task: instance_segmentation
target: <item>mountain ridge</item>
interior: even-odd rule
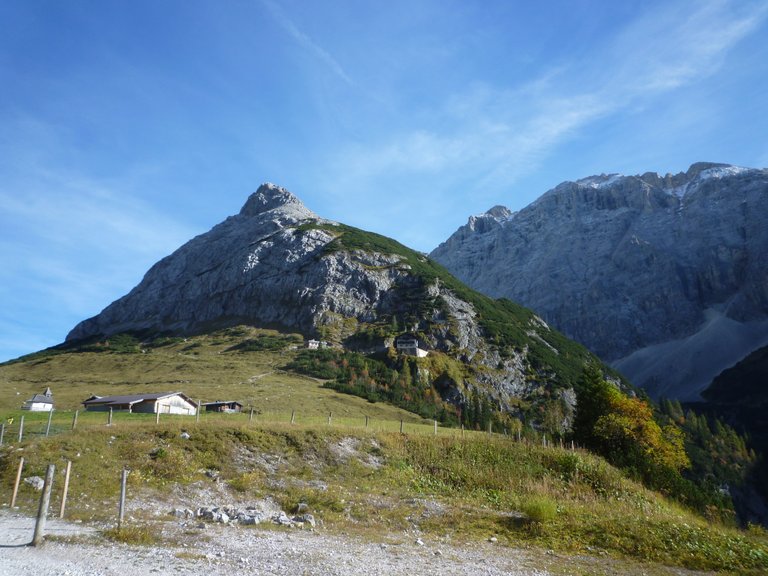
[[[507,297],[533,309],[554,327],[583,344],[655,396],[663,395],[694,400],[721,370],[745,356],[768,337],[768,227],[761,215],[768,213],[768,171],[704,162],[694,164],[684,173],[660,175],[649,172],[638,176],[598,175],[559,184],[523,209],[508,215],[496,207],[481,217],[474,216],[430,254],[461,280],[492,297]],[[686,341],[709,325],[708,315],[719,314],[736,324],[738,346],[699,337],[700,347]],[[651,347],[667,344],[666,360],[648,369],[648,360],[659,356]],[[688,365],[679,363],[680,352],[690,351]]]
[[[151,267],[139,284],[94,317],[81,322],[67,335],[68,344],[123,333],[190,335],[241,324],[268,328],[281,327],[355,351],[387,353],[386,342],[403,330],[415,333],[439,359],[424,377],[451,401],[462,405],[475,390],[483,390],[501,410],[513,410],[521,399],[542,388],[571,389],[578,379],[584,362],[597,361],[586,349],[568,341],[531,312],[509,301],[495,301],[465,286],[429,258],[389,238],[319,217],[289,191],[273,184],[264,184],[248,198],[240,212],[196,237]]]

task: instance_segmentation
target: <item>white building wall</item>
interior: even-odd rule
[[[39,411],[42,412],[48,412],[53,409],[53,405],[49,403],[25,403],[22,407],[23,410],[27,410],[35,412]]]
[[[196,406],[179,396],[172,396],[174,397],[165,398],[158,401],[156,410],[163,414],[171,414],[192,415],[196,415]]]

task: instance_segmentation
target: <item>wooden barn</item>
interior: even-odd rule
[[[166,392],[162,393],[152,393],[132,395],[121,395],[100,397],[94,396],[82,402],[86,410],[93,411],[125,411],[135,413],[153,413],[170,414],[193,415],[197,414],[197,405],[192,399],[180,392]]]
[[[236,413],[242,411],[243,405],[236,401],[216,401],[214,402],[209,402],[202,405],[207,412],[213,412]]]

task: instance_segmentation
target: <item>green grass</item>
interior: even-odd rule
[[[227,503],[271,496],[289,513],[302,501],[327,530],[350,532],[377,539],[407,534],[415,525],[424,535],[457,543],[482,541],[494,534],[502,545],[550,549],[563,554],[605,554],[614,558],[708,570],[728,570],[742,574],[768,571],[768,539],[762,530],[741,531],[702,519],[633,482],[599,458],[589,454],[514,442],[505,437],[476,433],[458,434],[415,424],[405,434],[347,425],[343,422],[302,424],[250,421],[243,415],[239,421],[214,416],[196,425],[180,418],[162,420],[159,426],[135,416],[115,426],[92,425],[52,436],[7,444],[0,451],[0,501],[9,499],[20,456],[25,456],[25,476],[42,475],[48,462],[58,465],[51,504],[55,508],[61,497],[61,476],[66,460],[73,461],[68,517],[86,520],[115,520],[121,469],[129,468],[129,500],[144,497],[169,499],[168,508],[176,506],[169,494],[180,488],[187,494],[213,485],[205,470],[219,471],[217,486],[228,489]],[[23,484],[17,501],[22,508],[33,514],[39,495]],[[135,529],[140,533],[151,533],[143,524]],[[182,429],[190,432],[190,439],[181,438]]]
[[[236,400],[243,404],[248,412],[252,407],[258,414],[271,413],[289,414],[295,409],[301,417],[322,417],[331,412],[337,417],[364,418],[415,421],[420,420],[415,415],[382,403],[372,404],[361,398],[339,393],[322,387],[324,381],[287,371],[283,368],[296,356],[296,349],[248,351],[235,348],[244,342],[298,342],[297,336],[285,337],[274,331],[238,327],[211,334],[187,339],[161,339],[161,345],[147,345],[137,354],[53,350],[47,355],[38,354],[26,361],[14,361],[0,365],[0,417],[19,416],[22,402],[51,386],[57,411],[73,411],[82,408],[81,402],[92,395],[138,394],[144,392],[180,391],[194,399],[204,402],[219,400]]]
[[[747,574],[768,571],[768,541],[764,530],[741,531],[702,519],[632,482],[601,459],[588,454],[513,442],[503,436],[438,427],[408,412],[323,388],[323,381],[288,372],[284,368],[299,352],[293,349],[269,350],[298,339],[267,331],[240,327],[185,340],[170,338],[140,344],[138,352],[57,350],[0,366],[0,421],[6,424],[4,445],[0,450],[0,503],[9,501],[20,457],[25,457],[24,476],[44,475],[48,463],[57,465],[52,507],[60,501],[66,461],[73,461],[67,517],[89,521],[115,520],[121,469],[129,467],[129,495],[162,499],[179,489],[194,491],[214,482],[204,471],[216,469],[233,502],[270,495],[288,511],[303,501],[327,529],[380,537],[407,533],[416,525],[424,534],[457,542],[480,541],[496,534],[500,543],[577,555],[603,553],[617,559]],[[237,400],[246,406],[242,414],[202,414],[198,423],[196,417],[162,416],[158,426],[153,415],[115,413],[109,427],[106,413],[79,412],[76,430],[72,430],[73,414],[87,396],[177,390],[202,401]],[[21,412],[20,403],[50,385],[56,404],[47,438],[48,414]],[[39,495],[22,483],[17,500],[20,507],[33,515]],[[21,416],[25,420],[23,442],[17,441]],[[238,342],[260,342],[236,349]],[[188,441],[181,437],[182,429],[191,433]],[[135,529],[148,534],[151,527]]]
[[[139,525],[122,525],[119,529],[116,527],[105,530],[103,533],[106,538],[112,541],[125,544],[149,546],[150,545],[156,545],[160,542],[160,537],[156,530],[151,526],[145,524]]]

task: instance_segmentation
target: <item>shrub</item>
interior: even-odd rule
[[[529,522],[539,524],[539,525],[550,522],[557,516],[557,506],[555,502],[548,498],[540,496],[530,498],[522,507],[523,512],[528,518]]]
[[[117,542],[134,545],[151,545],[155,544],[159,541],[159,537],[155,530],[149,526],[145,525],[138,526],[133,524],[132,526],[123,526],[118,529],[117,527],[105,530],[103,534],[108,539]]]

